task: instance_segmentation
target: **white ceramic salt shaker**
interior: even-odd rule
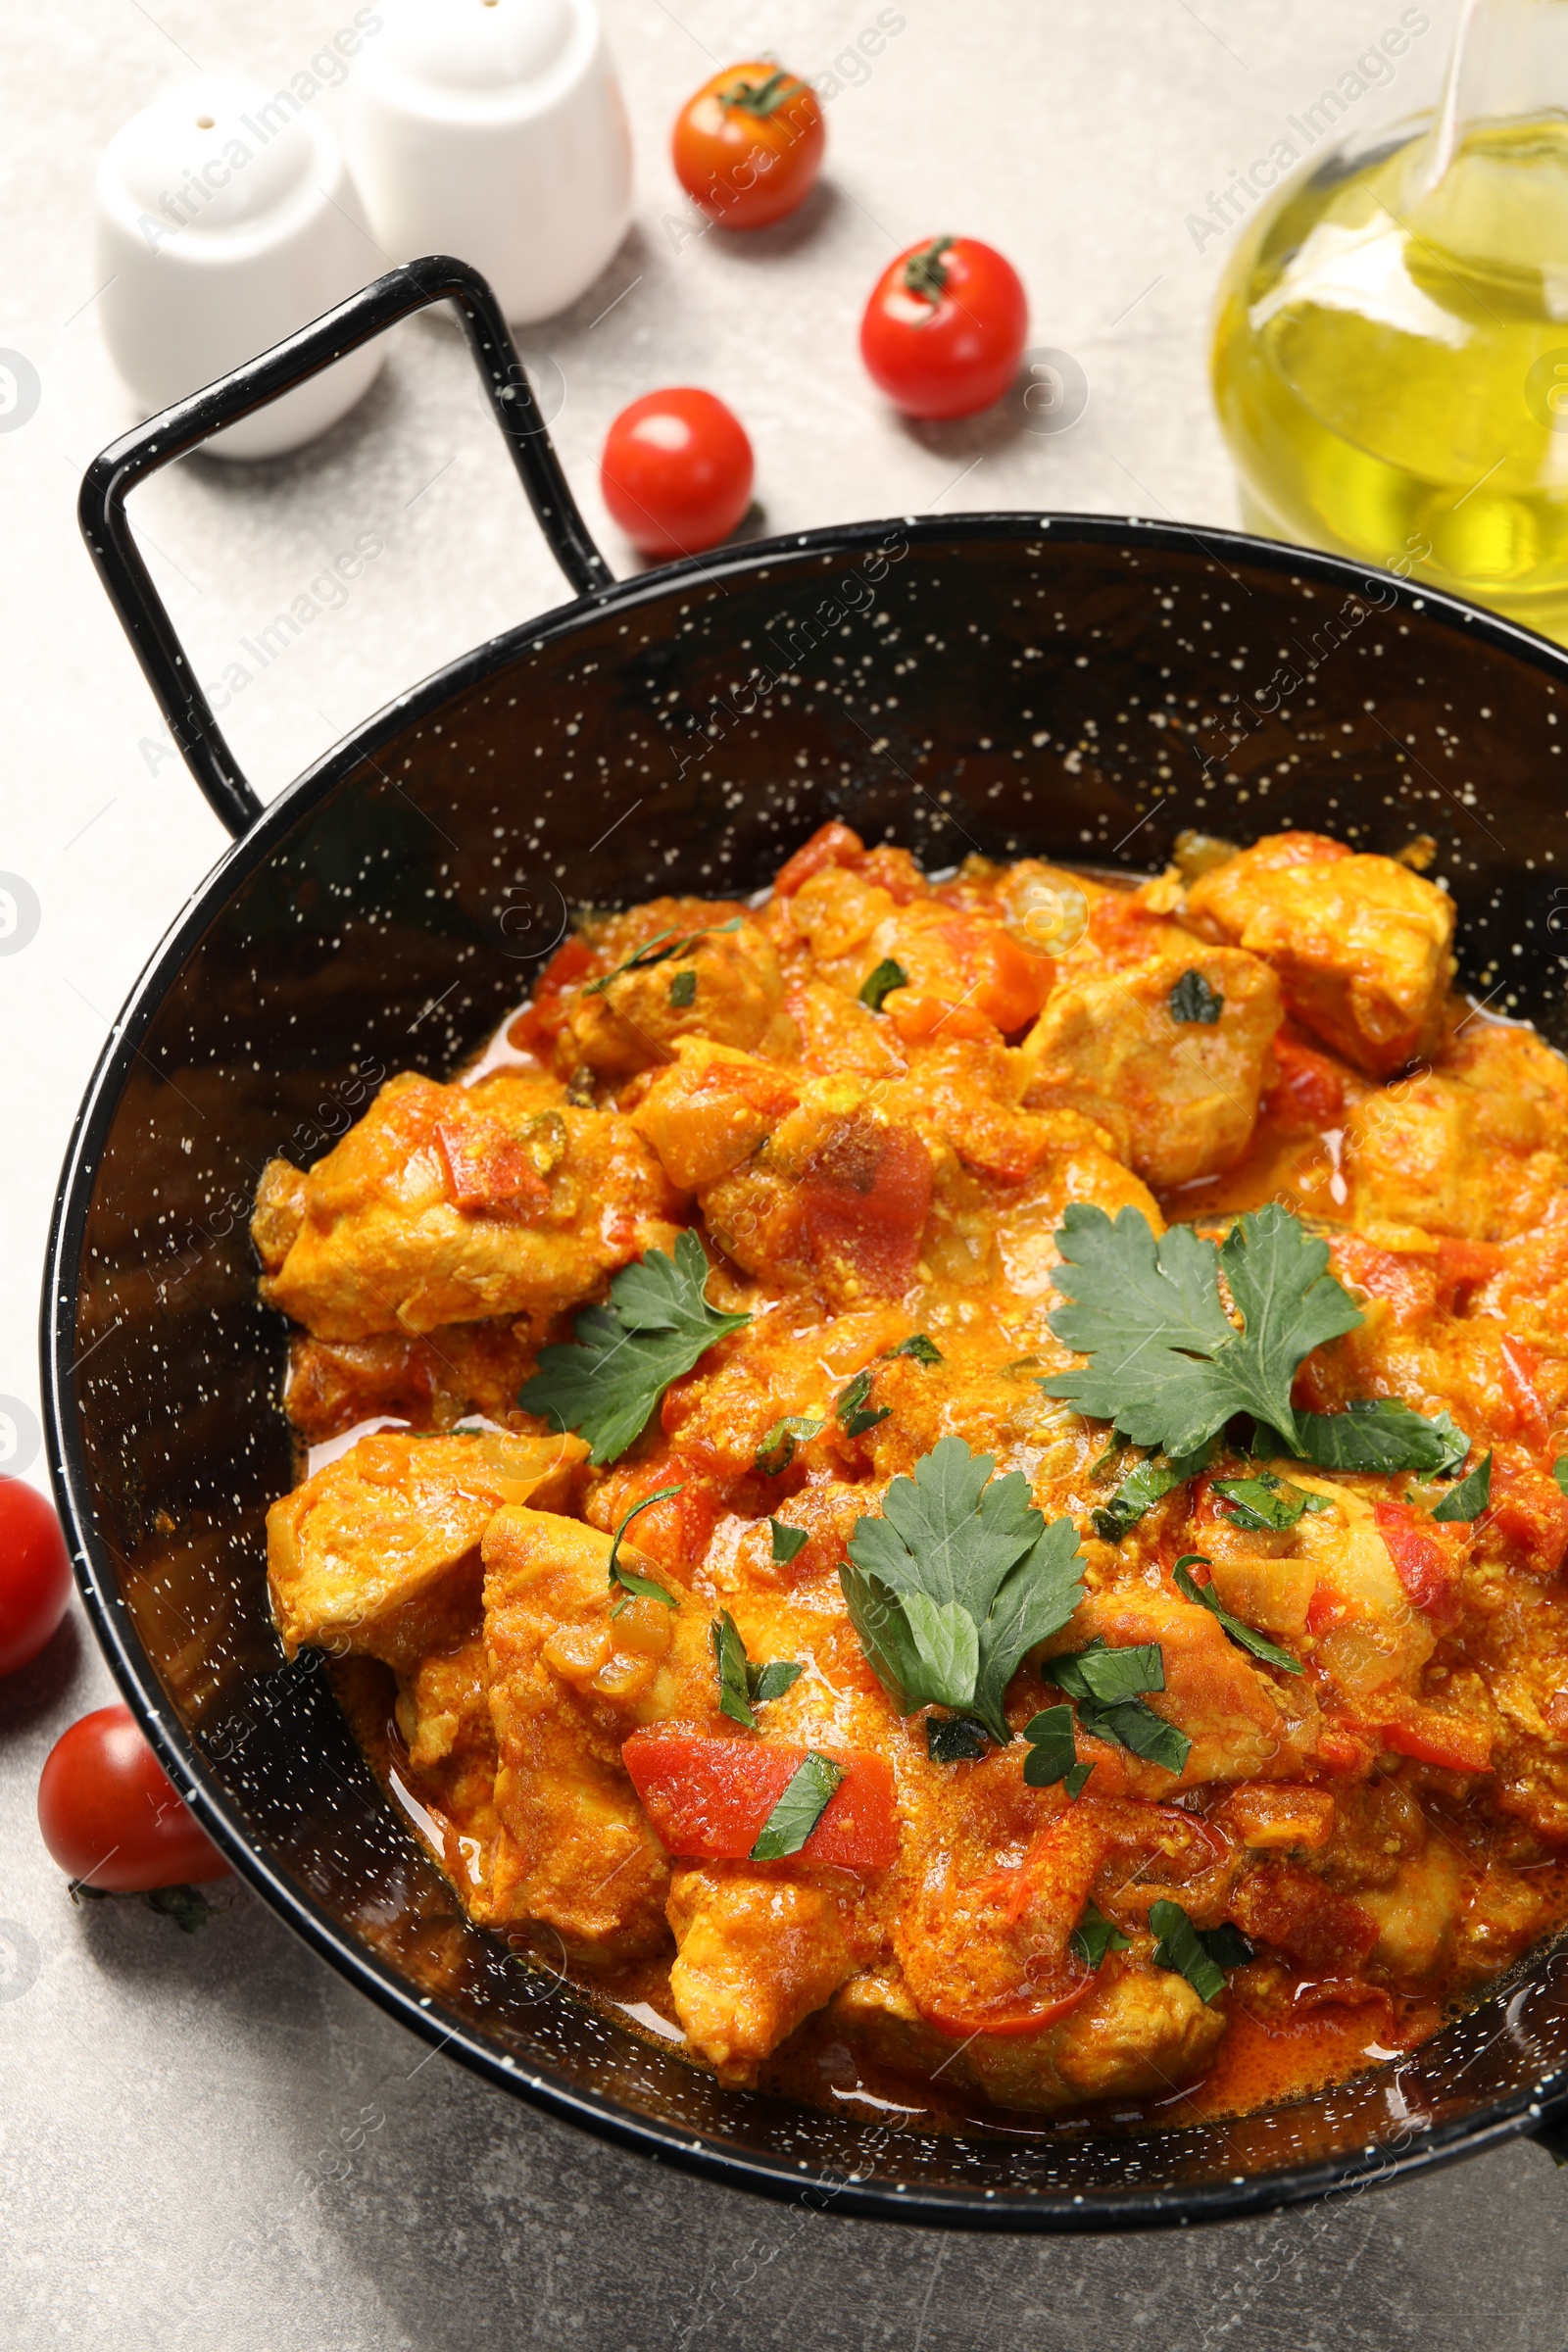
[[[95,187],[102,326],[116,367],[148,415],[202,387],[303,326],[383,271],[338,144],[305,102],[239,78],[204,76],[172,88],[122,126],[102,157]],[[302,445],[334,424],[368,389],[380,364],[380,346],[372,343],[207,444],[209,454],[233,459],[267,458]]]
[[[434,251],[469,262],[489,280],[508,318],[522,325],[564,311],[585,291],[612,258],[626,232],[631,213],[631,151],[628,125],[593,0],[388,0],[383,28],[357,58],[350,85],[346,147],[375,238],[399,263]]]

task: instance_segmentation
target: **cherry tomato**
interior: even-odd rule
[[[971,238],[944,236],[928,240],[901,255],[880,277],[865,311],[860,331],[861,356],[874,381],[907,416],[949,419],[973,414],[997,402],[1016,378],[1028,329],[1027,298],[1021,281],[1009,263],[992,247]]]
[[[38,1816],[43,1839],[53,1859],[74,1880],[86,1880],[97,1891],[126,1892],[211,1880],[227,1874],[229,1866],[175,1791],[126,1707],[113,1704],[84,1716],[64,1733],[46,1760],[39,1782]]]
[[[44,1495],[19,1479],[0,1479],[0,1675],[11,1673],[31,1661],[50,1640],[66,1611],[72,1581],[68,1554],[58,1516]]]
[[[811,87],[768,63],[746,63],[723,70],[696,92],[677,116],[672,137],[672,160],[679,182],[710,219],[731,229],[746,230],[765,227],[796,210],[816,182],[826,138],[820,107]]]
[[[620,412],[607,437],[602,466],[602,492],[612,516],[643,554],[658,558],[697,553],[718,544],[736,527],[750,507],[754,469],[753,451],[743,426],[723,402],[705,390],[678,387],[645,395]]]

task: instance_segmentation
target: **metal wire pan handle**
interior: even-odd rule
[[[533,513],[557,562],[579,597],[609,585],[612,577],[588,531],[560,465],[517,351],[490,285],[473,269],[450,256],[428,256],[388,272],[296,333],[119,439],[97,457],[83,478],[77,515],[91,557],[176,744],[213,808],[231,833],[239,837],[262,815],[264,806],[233,757],[132,536],[126,513],[127,494],[151,474],[294,388],[409,315],[443,300],[453,303]]]

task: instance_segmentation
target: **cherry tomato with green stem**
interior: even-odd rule
[[[64,1616],[72,1586],[70,1562],[58,1515],[46,1497],[20,1479],[0,1478],[0,1675],[10,1674],[30,1662],[48,1642]]]
[[[43,1767],[38,1789],[38,1820],[45,1844],[55,1862],[72,1879],[104,1893],[122,1893],[213,1880],[227,1874],[229,1866],[177,1793],[125,1705],[111,1705],[80,1718],[58,1740]]]
[[[675,387],[643,396],[621,412],[609,430],[602,465],[602,491],[610,514],[642,554],[658,559],[698,553],[717,545],[738,525],[750,507],[755,469],[750,441],[734,413],[711,393],[693,387]]]
[[[862,318],[860,343],[863,362],[876,384],[905,414],[919,418],[946,419],[976,414],[1000,400],[1016,378],[1027,336],[1027,296],[1018,274],[1001,253],[977,239],[940,235],[901,253],[879,279]]]
[[[805,201],[818,175],[826,143],[820,104],[810,86],[769,62],[752,62],[729,67],[706,82],[680,110],[672,135],[672,162],[680,184],[711,220],[729,229],[750,230],[767,226],[791,214]]]

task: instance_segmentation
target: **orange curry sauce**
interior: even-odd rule
[[[344,1698],[374,1766],[476,1923],[560,1965],[598,2002],[719,2075],[841,2110],[1018,2126],[1103,2113],[1188,2123],[1333,2083],[1412,2046],[1568,1913],[1568,1064],[1534,1034],[1452,996],[1452,902],[1410,865],[1291,833],[1239,853],[1210,842],[1135,890],[1028,859],[928,880],[908,854],[825,825],[757,905],[678,899],[583,919],[507,1030],[451,1085],[403,1074],[315,1169],[269,1165],[253,1224],[267,1296],[293,1323],[285,1404],[313,1469],[269,1517],[270,1598],[287,1651],[314,1642],[352,1662]],[[1235,1421],[1138,1508],[1110,1507],[1136,1465],[1170,1466],[1041,1387],[1086,1367],[1054,1329],[1068,1207],[1222,1234],[1269,1201],[1318,1239],[1360,1319],[1298,1361],[1290,1409],[1316,1417],[1396,1399],[1452,1439],[1450,1459],[1376,1470],[1312,1466]],[[949,1466],[988,1458],[1080,1577],[1054,1629],[1017,1653],[987,1734],[984,1701],[911,1704],[847,1601],[843,1565],[939,1446]],[[1052,1682],[1054,1662],[1125,1650],[1146,1661],[1131,1716]],[[658,1314],[631,1312],[627,1268],[684,1289],[689,1356],[658,1378]],[[1067,1738],[1042,1779],[1041,1714]]]

